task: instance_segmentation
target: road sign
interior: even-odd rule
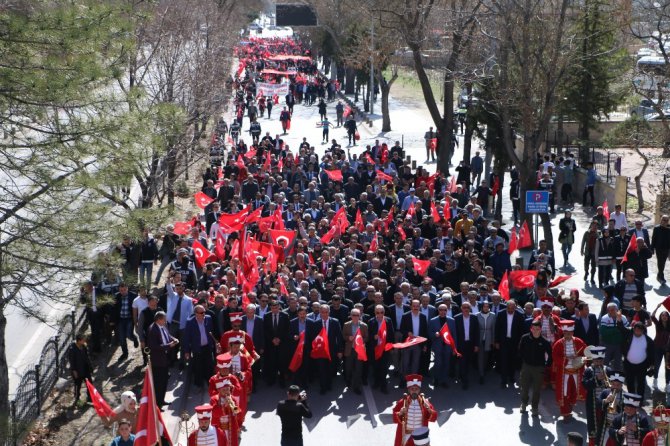
[[[526,191],[526,202],[525,213],[548,213],[549,209],[549,191]]]

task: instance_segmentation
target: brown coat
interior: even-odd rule
[[[343,355],[346,357],[351,355],[352,350],[353,346],[353,341],[348,338],[355,335],[355,333],[352,333],[352,321],[347,321],[343,327],[343,335],[345,342],[344,347],[344,351]],[[359,326],[363,339],[364,345],[367,345],[368,337],[368,325],[360,321]]]

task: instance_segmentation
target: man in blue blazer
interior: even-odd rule
[[[302,365],[297,371],[293,372],[292,379],[292,384],[298,385],[300,388],[305,389],[308,387],[308,381],[310,376],[312,363],[310,356],[312,346],[312,342],[318,333],[319,328],[319,324],[315,321],[307,317],[307,307],[302,306],[298,308],[297,317],[291,320],[289,324],[290,345],[289,352],[290,359],[291,361],[298,346],[301,333],[305,333]]]
[[[314,359],[319,376],[320,388],[320,393],[323,394],[332,389],[332,379],[336,374],[339,367],[340,360],[342,359],[344,347],[344,341],[339,320],[329,317],[330,307],[326,304],[320,305],[320,317],[316,322],[316,330],[317,336],[325,326],[328,337],[329,347],[331,360],[325,359]]]
[[[438,315],[431,319],[428,324],[428,329],[429,335],[432,339],[431,348],[434,354],[433,381],[435,386],[441,385],[446,388],[448,387],[448,379],[450,362],[452,357],[455,353],[451,347],[444,342],[440,334],[440,331],[446,322],[449,331],[455,340],[456,327],[454,319],[447,316],[447,312],[448,308],[446,304],[440,304],[438,307]]]
[[[389,366],[390,356],[390,352],[384,351],[378,361],[375,357],[375,347],[381,342],[379,328],[385,320],[386,330],[386,343],[393,343],[395,338],[394,331],[394,327],[391,318],[385,316],[385,307],[381,304],[377,304],[374,310],[374,316],[368,320],[368,361],[371,362],[373,377],[373,388],[380,388],[381,392],[385,394],[388,393],[387,382],[387,377]]]
[[[202,387],[207,384],[214,371],[214,365],[215,343],[213,335],[213,323],[211,317],[205,314],[205,308],[198,304],[194,309],[194,315],[187,320],[183,337],[183,350],[185,359],[190,362],[192,373],[196,387]]]
[[[256,385],[260,377],[262,366],[263,356],[265,345],[263,319],[256,314],[256,304],[248,304],[245,310],[245,314],[242,319],[241,329],[247,333],[251,338],[253,342],[255,350],[261,357],[252,364],[253,386],[252,392],[256,392]]]
[[[600,345],[599,338],[599,334],[598,321],[595,315],[590,313],[588,304],[584,302],[581,302],[577,305],[575,314],[572,318],[575,322],[574,336],[584,341],[588,346],[593,345],[595,346]]]

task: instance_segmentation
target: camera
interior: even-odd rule
[[[300,400],[305,400],[307,397],[306,390],[305,392],[304,390],[300,392],[299,397]]]

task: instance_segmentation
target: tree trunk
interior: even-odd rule
[[[4,311],[4,307],[0,307],[0,438],[10,438],[8,429],[11,418],[9,402],[9,396],[8,392],[9,388],[8,367],[6,353],[6,343],[5,341],[7,320]],[[2,291],[0,291],[0,296],[2,296]]]
[[[644,175],[648,166],[649,162],[648,157],[638,148],[640,147],[635,147],[637,154],[643,159],[644,163],[642,168],[639,174],[634,178],[635,182],[637,199],[638,199],[638,206],[637,213],[640,214],[644,211],[644,202],[643,191],[641,183],[641,179]]]
[[[389,105],[389,100],[390,86],[382,83],[380,84],[381,96],[382,126],[382,132],[391,132],[391,125]]]
[[[452,150],[451,137],[454,133],[453,123],[454,119],[453,107],[454,99],[454,81],[450,74],[445,74],[444,91],[443,116],[442,125],[440,129],[440,136],[442,140],[447,142],[447,150],[438,152],[438,170],[445,173],[445,175],[449,175],[449,158],[453,157],[453,151],[455,151],[455,144]]]
[[[173,209],[175,202],[175,187],[176,175],[177,153],[177,149],[172,145],[171,145],[167,155],[167,192],[168,206]]]
[[[464,137],[463,144],[463,161],[469,161],[472,157],[471,158],[472,139],[474,132],[474,125],[476,124],[473,119],[466,118]]]
[[[345,78],[344,93],[348,95],[354,94],[355,90],[355,73],[354,69],[350,67],[346,67],[346,74]]]

